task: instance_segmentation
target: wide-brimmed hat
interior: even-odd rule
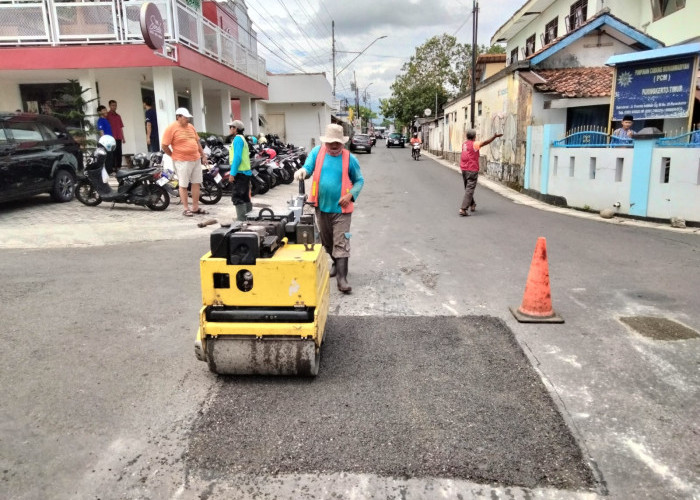
[[[229,127],[233,127],[239,130],[244,130],[244,124],[242,121],[238,120],[235,120],[228,123]]]
[[[175,112],[175,116],[180,115],[188,118],[192,118],[192,116],[189,111],[185,108],[178,108]]]
[[[319,137],[322,143],[335,143],[333,142],[345,143],[349,140],[349,136],[343,136],[343,129],[341,125],[333,124],[329,124],[326,129],[325,135]]]

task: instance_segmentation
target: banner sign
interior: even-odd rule
[[[626,114],[633,115],[635,120],[642,119],[683,118],[689,115],[690,98],[692,90],[693,74],[695,70],[695,57],[681,59],[663,60],[656,60],[651,62],[617,65],[613,111],[613,120],[618,121]]]

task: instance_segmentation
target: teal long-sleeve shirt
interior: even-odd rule
[[[233,157],[231,160],[231,164],[230,175],[234,176],[237,175],[240,166],[243,158],[243,153],[245,149],[245,140],[242,135],[235,135],[233,142]],[[249,176],[253,173],[249,170],[241,172],[242,173]]]
[[[331,213],[342,213],[342,209],[339,204],[341,195],[342,175],[342,154],[336,157],[326,154],[323,165],[319,185],[318,207],[322,212]],[[357,158],[352,153],[350,155],[348,174],[353,185],[351,192],[354,201],[356,201],[364,185],[364,181]],[[309,154],[303,167],[307,173],[307,177],[312,177],[315,168],[316,160],[318,154],[321,146],[316,146]]]

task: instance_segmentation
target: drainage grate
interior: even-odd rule
[[[700,337],[697,332],[687,327],[669,319],[660,317],[640,316],[633,316],[629,317],[621,317],[620,320],[627,325],[643,336],[657,340],[671,341],[691,339]]]

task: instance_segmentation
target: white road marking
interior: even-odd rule
[[[448,305],[444,303],[443,302],[442,306],[456,316],[460,315],[459,314],[458,311]]]
[[[687,483],[673,474],[668,466],[655,459],[643,444],[636,442],[630,438],[626,438],[623,442],[630,450],[634,455],[638,459],[654,472],[664,479],[669,481],[676,489],[687,492],[693,489],[691,485]]]

